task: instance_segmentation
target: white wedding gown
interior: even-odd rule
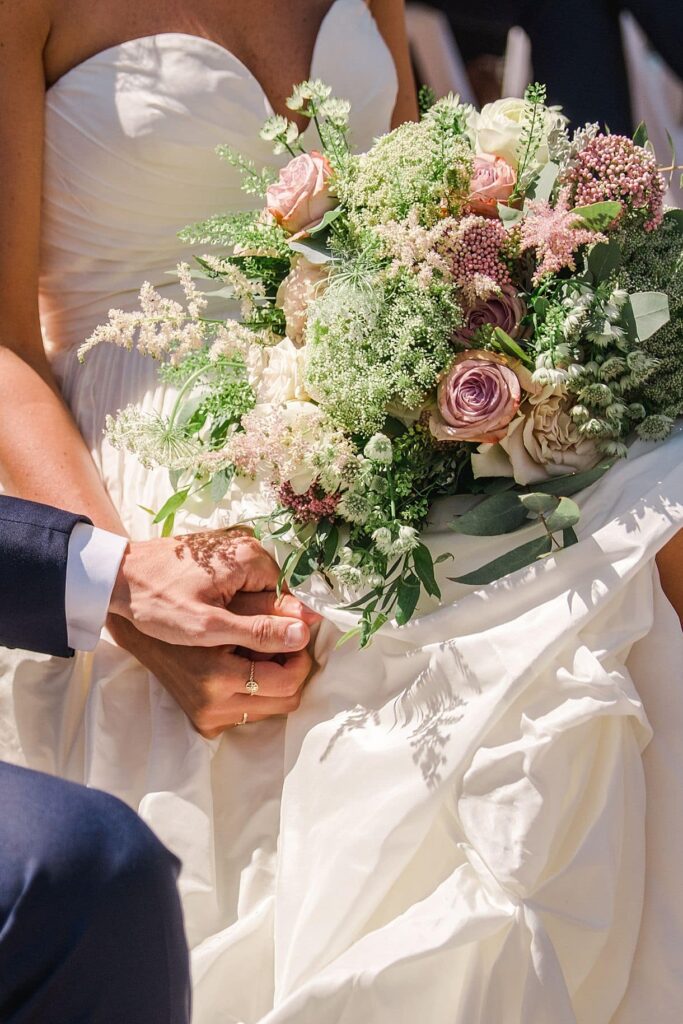
[[[661,593],[653,556],[683,522],[683,434],[656,448],[639,447],[585,498],[580,543],[569,552],[483,590],[469,592],[445,581],[445,607],[430,607],[405,630],[385,629],[367,652],[334,647],[345,618],[325,597],[311,598],[327,614],[316,641],[317,671],[295,716],[232,731],[212,742],[201,739],[166,692],[133,658],[104,639],[94,653],[67,661],[17,652],[0,651],[0,756],[114,792],[135,808],[184,863],[181,887],[193,960],[196,1024],[633,1024],[680,1022],[683,999],[683,828],[683,639],[675,614]],[[162,34],[114,46],[70,71],[47,94],[41,304],[44,329],[56,372],[105,483],[134,537],[151,535],[149,517],[139,506],[158,507],[170,491],[166,473],[147,474],[131,456],[112,451],[101,435],[105,415],[133,401],[157,408],[167,401],[152,362],[105,345],[79,367],[74,350],[112,306],[131,307],[143,279],[171,288],[168,272],[183,255],[175,230],[216,211],[248,208],[232,169],[212,156],[215,145],[227,142],[262,163],[269,157],[257,131],[269,108],[258,82],[236,58],[215,43],[183,34]],[[362,0],[337,0],[321,27],[311,71],[353,102],[353,141],[362,149],[389,126],[397,82],[391,58]],[[455,551],[459,573],[483,561],[510,541],[457,538],[434,522],[433,549]]]

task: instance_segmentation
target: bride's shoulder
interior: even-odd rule
[[[21,4],[10,0],[0,0],[0,66],[7,66],[6,61],[11,60],[13,55],[23,51],[27,55],[37,47],[41,53],[50,33],[52,13],[50,0],[22,0]]]

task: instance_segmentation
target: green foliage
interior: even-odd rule
[[[286,234],[276,223],[261,223],[257,210],[227,215],[223,214],[212,217],[184,228],[178,236],[181,241],[188,244],[198,244],[231,248],[238,246],[245,250],[252,250],[279,259],[286,259],[289,254]]]
[[[467,198],[472,169],[472,154],[467,136],[466,109],[453,98],[447,97],[434,105],[420,122],[407,122],[378,140],[369,152],[350,160],[347,173],[337,186],[340,199],[348,206],[351,219],[359,225],[372,225],[385,223],[390,220],[404,220],[414,208],[422,225],[433,225],[445,211],[456,213],[462,209]]]
[[[418,103],[420,115],[422,116],[428,112],[436,103],[436,94],[432,88],[426,85],[422,85],[418,92]]]
[[[623,232],[621,239],[623,254],[623,265],[621,276],[624,286],[630,291],[642,291],[660,290],[667,293],[670,319],[642,343],[642,349],[649,356],[657,359],[659,364],[642,385],[642,396],[650,412],[666,413],[675,416],[683,414],[683,238],[676,218],[667,214],[660,229],[648,233],[634,229]]]
[[[529,174],[535,157],[544,139],[546,124],[545,114],[546,92],[546,86],[538,83],[528,85],[524,96],[525,106],[519,143],[517,151],[518,164],[517,171],[517,182],[511,199],[515,199],[524,194],[529,181]]]
[[[230,147],[225,145],[217,147],[216,152],[220,158],[239,170],[242,177],[242,190],[249,194],[264,197],[268,188],[277,178],[277,172],[272,168],[265,168],[257,169],[255,163]]]
[[[307,386],[334,422],[352,433],[368,437],[382,427],[388,406],[395,402],[410,408],[418,407],[452,358],[450,340],[453,330],[461,321],[461,312],[448,285],[434,280],[429,289],[422,288],[412,275],[405,273],[383,281],[379,279],[370,293],[334,284],[314,303],[307,338]]]

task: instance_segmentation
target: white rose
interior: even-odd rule
[[[519,414],[511,423],[505,438],[496,445],[481,445],[471,460],[475,477],[504,476],[513,477],[518,484],[525,485],[544,481],[552,478],[590,469],[600,460],[600,454],[593,441],[582,436],[568,412],[573,401],[564,395],[562,387],[546,385],[530,395],[520,408]]]
[[[320,433],[323,415],[319,407],[305,400],[292,400],[285,403],[284,410],[285,427],[289,430],[292,442],[292,460],[289,465],[280,467],[282,474],[288,481],[296,494],[303,494],[311,487],[318,475],[317,471],[311,464],[308,457],[310,452],[315,449]],[[294,452],[301,449],[303,457],[297,460]]]
[[[293,262],[291,271],[284,279],[279,287],[275,304],[282,309],[285,315],[287,336],[297,345],[303,345],[309,304],[320,292],[328,276],[328,269],[323,265],[314,265],[302,256],[298,256]]]
[[[523,98],[506,98],[488,104],[483,107],[475,123],[476,151],[477,155],[488,154],[495,155],[507,161],[514,169],[518,168],[520,143],[524,122],[525,111],[528,105]],[[541,144],[534,157],[534,165],[545,165],[549,159],[547,139],[548,133],[564,120],[557,112],[544,107],[542,111],[544,120],[544,135]]]
[[[249,380],[256,393],[257,403],[279,405],[293,400],[306,401],[309,397],[304,386],[304,351],[295,347],[289,339],[284,339],[275,346],[261,350],[261,366],[257,365],[254,358],[253,370],[250,366]]]

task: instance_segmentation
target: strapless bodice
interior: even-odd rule
[[[179,228],[215,213],[245,210],[254,205],[254,199],[241,191],[239,173],[215,155],[215,146],[226,143],[260,164],[274,163],[270,145],[259,139],[259,127],[272,110],[259,82],[242,62],[222,46],[204,38],[178,33],[166,33],[125,42],[99,53],[69,71],[47,92],[46,109],[40,301],[41,317],[48,350],[52,353],[77,346],[113,307],[132,308],[144,279],[173,293],[172,272],[178,261],[190,255],[175,236]],[[314,49],[310,77],[326,80],[336,95],[352,101],[352,142],[361,151],[389,126],[398,87],[392,58],[363,0],[336,0],[322,23]],[[315,148],[314,126],[309,126],[307,148]]]

